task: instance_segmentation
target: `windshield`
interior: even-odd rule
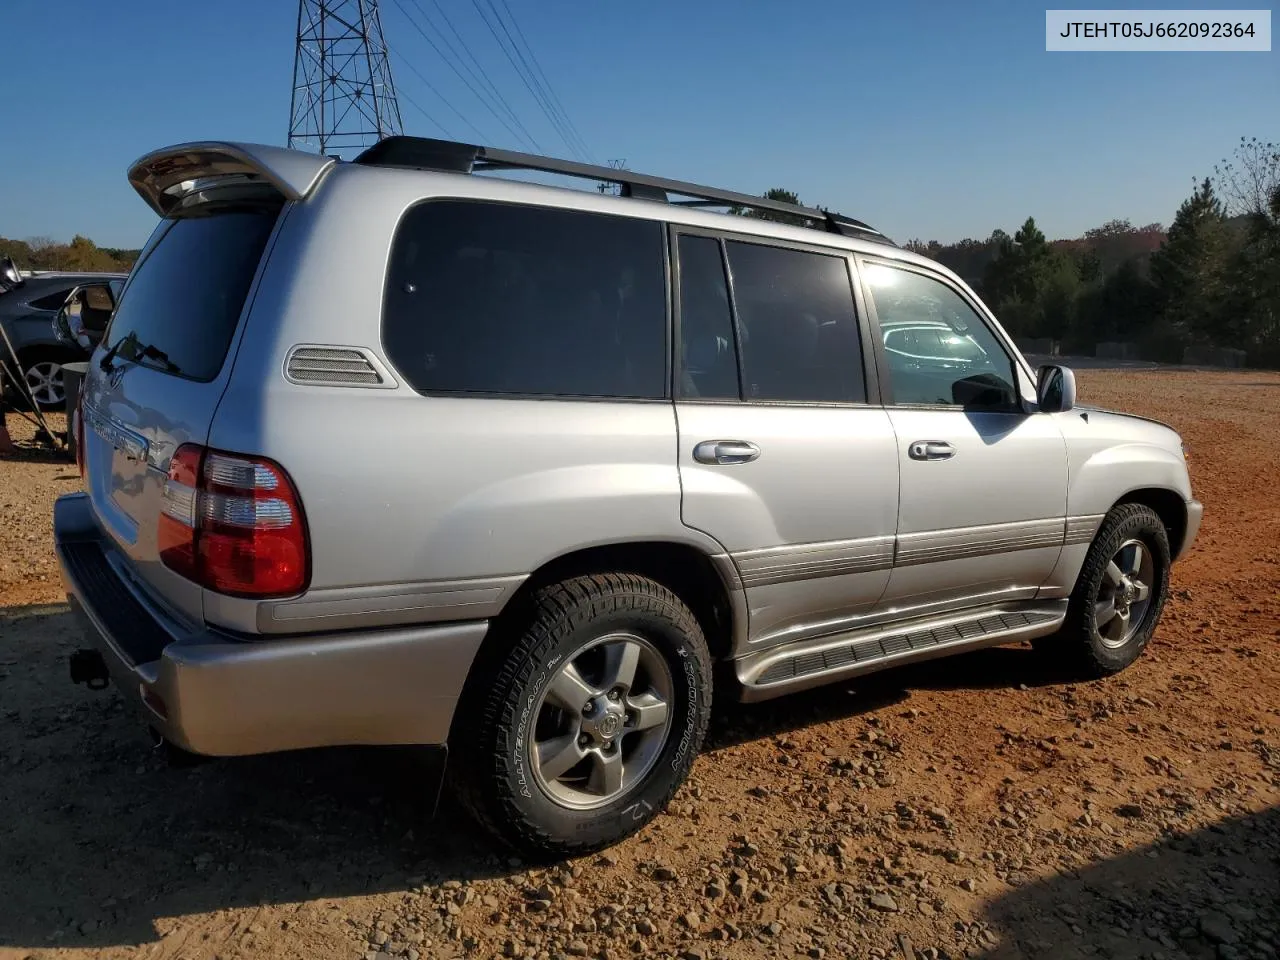
[[[159,227],[163,233],[135,269],[111,324],[107,346],[118,357],[194,380],[207,381],[216,377],[227,355],[248,290],[278,213],[278,208],[259,210],[239,210],[177,220]]]

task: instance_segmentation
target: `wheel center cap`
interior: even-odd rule
[[[610,701],[596,712],[594,716],[583,718],[582,731],[598,744],[602,744],[612,740],[623,730],[625,718],[624,709],[621,703]]]

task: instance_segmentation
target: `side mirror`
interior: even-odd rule
[[[26,282],[11,257],[7,256],[0,258],[0,292],[8,292],[21,286]]]
[[[1070,368],[1056,365],[1046,365],[1039,368],[1037,382],[1037,402],[1041,412],[1056,413],[1070,411],[1076,404],[1077,392],[1074,374]]]

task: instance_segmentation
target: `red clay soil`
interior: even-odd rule
[[[609,957],[954,957],[1275,958],[1280,955],[1280,570],[1280,376],[1274,374],[1086,371],[1080,375],[1083,401],[1165,419],[1188,441],[1195,491],[1208,507],[1199,541],[1174,572],[1172,597],[1150,649],[1133,668],[1107,681],[1073,684],[1024,647],[985,651],[757,706],[720,705],[708,747],[667,815],[605,855],[538,870],[508,859],[448,805],[433,823],[420,820],[423,786],[409,757],[378,751],[331,751],[172,768],[152,750],[118,693],[91,693],[66,682],[65,655],[79,644],[59,591],[48,529],[52,498],[79,485],[73,467],[28,459],[0,464],[0,958],[118,958]]]

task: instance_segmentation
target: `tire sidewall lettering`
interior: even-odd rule
[[[512,758],[516,773],[516,783],[519,794],[526,799],[533,799],[526,747],[528,740],[526,734],[537,693],[548,681],[551,673],[563,658],[563,654],[556,654],[550,659],[527,690],[514,733],[513,754]]]
[[[670,762],[671,770],[678,772],[697,732],[698,698],[699,678],[693,658],[689,657],[687,649],[682,645],[676,649],[685,679],[687,701],[686,705],[684,729]]]
[[[537,721],[534,711],[540,693],[550,681],[555,671],[567,658],[566,652],[557,652],[522,686],[518,712],[510,743],[514,792],[521,805],[548,810],[571,821],[564,825],[577,835],[612,832],[611,823],[638,824],[647,821],[658,812],[651,795],[656,788],[661,795],[666,789],[661,778],[655,780],[651,773],[644,783],[619,800],[627,804],[610,812],[608,807],[584,813],[560,807],[535,786],[531,768],[531,744],[530,729]],[[687,766],[698,738],[702,678],[697,657],[691,655],[683,639],[673,639],[668,631],[655,632],[651,628],[645,631],[649,639],[667,652],[677,687],[684,686],[685,702],[674,706],[682,715],[679,739],[665,748],[670,752],[669,769],[678,777]]]

